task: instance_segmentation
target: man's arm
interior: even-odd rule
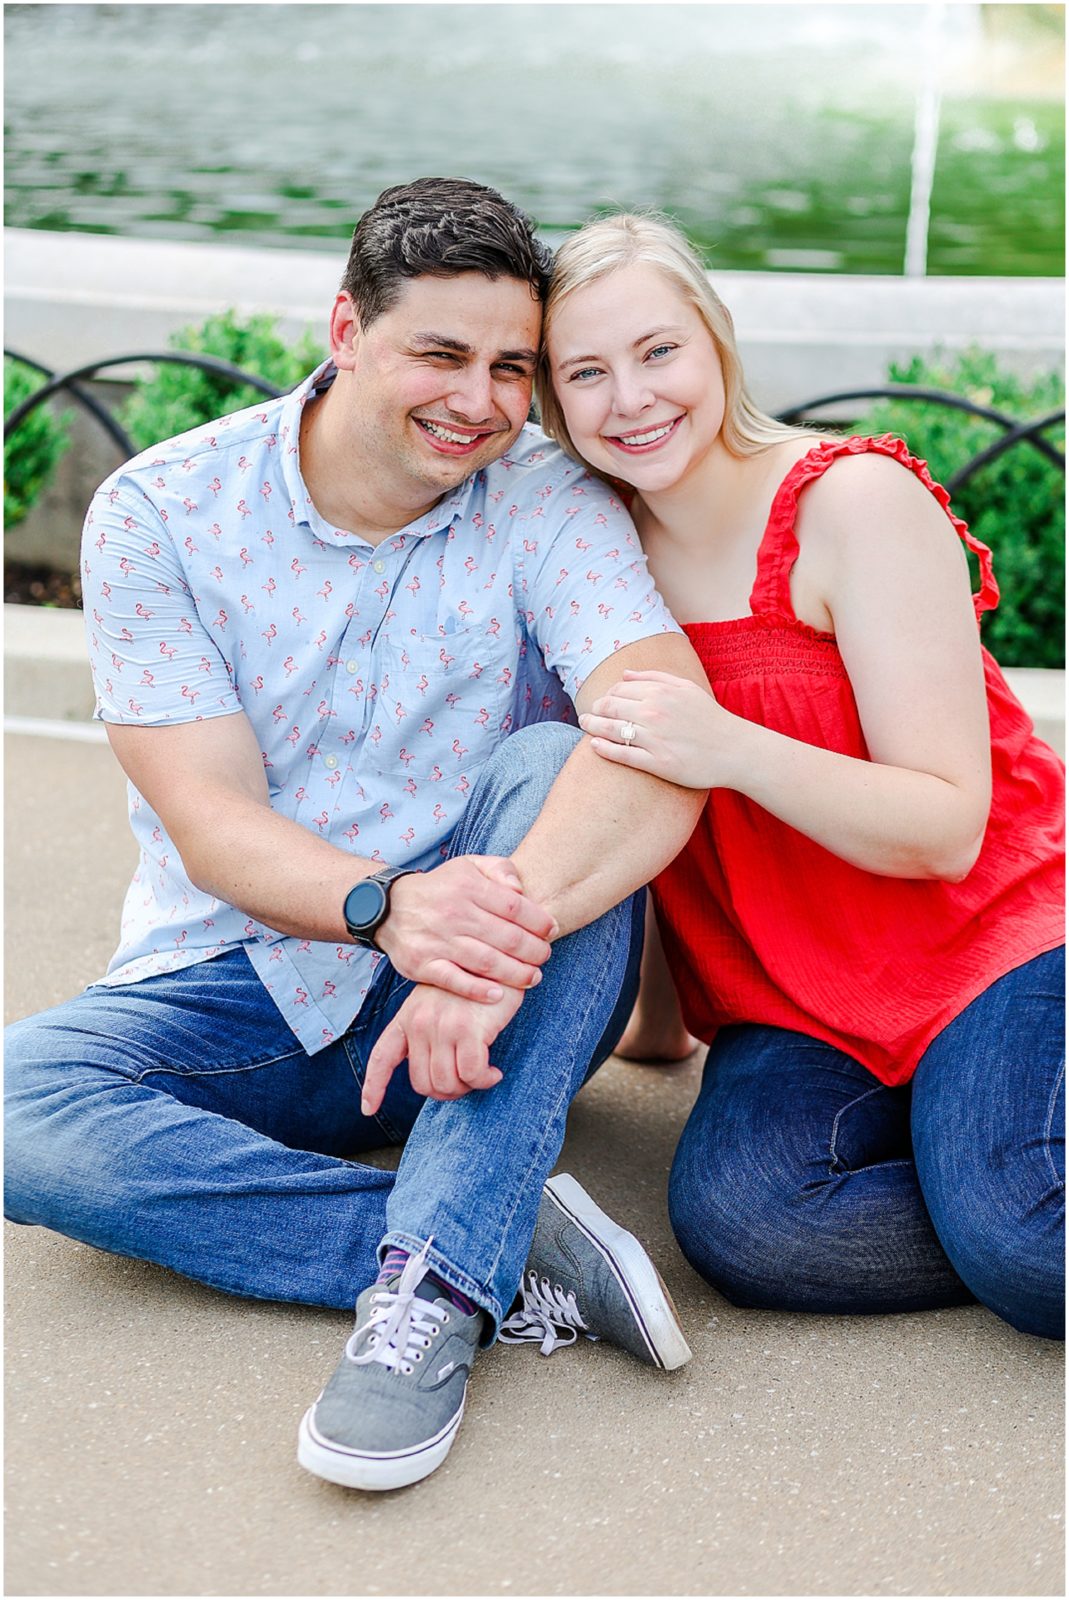
[[[610,765],[594,754],[586,738],[576,748],[553,785],[539,817],[512,857],[526,893],[553,915],[563,935],[588,923],[652,878],[678,854],[694,829],[707,792],[683,788],[629,769],[626,782],[613,781],[600,768]],[[589,674],[575,700],[582,714],[628,670],[666,670],[708,688],[707,680],[695,652],[684,636],[665,632],[621,648]]]
[[[303,938],[351,943],[341,911],[346,893],[361,878],[381,869],[379,864],[343,851],[272,809],[261,755],[251,723],[240,713],[162,727],[106,723],[111,746],[128,777],[163,822],[194,885],[280,932]],[[500,998],[500,985],[523,989],[538,981],[540,964],[548,957],[552,918],[523,894],[510,863],[494,858],[459,857],[429,872],[403,878],[391,889],[391,910],[377,940],[400,973],[485,1003]]]
[[[682,788],[628,768],[623,783],[597,770],[606,765],[583,739],[554,783],[537,820],[512,856],[527,894],[551,911],[562,935],[586,925],[647,881],[678,854],[692,832],[705,801],[706,791]],[[378,1039],[369,1059],[361,1103],[365,1115],[377,1111],[393,1071],[407,1056],[413,1089],[436,1098],[454,1099],[473,1089],[491,1089],[501,1076],[489,1061],[493,1040],[514,1015],[522,997],[509,992],[495,1005],[476,1008],[420,984]],[[629,670],[667,670],[707,688],[707,679],[689,642],[679,634],[660,634],[618,650],[589,675],[575,701],[582,712]]]

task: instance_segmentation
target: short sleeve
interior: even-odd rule
[[[628,511],[607,486],[580,470],[542,497],[535,511],[526,515],[517,545],[518,602],[525,615],[528,632],[538,645],[547,668],[555,673],[573,699],[592,670],[622,647],[657,634],[681,632],[656,589]]]
[[[138,488],[109,480],[94,494],[83,528],[81,567],[85,623],[96,696],[95,718],[105,721],[147,726],[188,722],[230,713],[242,709],[227,661],[199,610],[163,515]]]

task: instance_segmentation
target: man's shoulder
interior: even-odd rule
[[[505,455],[485,469],[488,487],[494,489],[504,484],[531,486],[535,489],[579,486],[596,498],[612,499],[612,490],[547,436],[534,423],[527,423],[513,445]]]
[[[152,490],[161,488],[176,474],[191,481],[201,473],[212,475],[235,468],[243,455],[265,446],[276,447],[283,423],[283,414],[293,395],[287,393],[275,398],[266,397],[242,409],[199,424],[145,448],[118,467],[99,487],[104,491],[129,487],[152,498]]]

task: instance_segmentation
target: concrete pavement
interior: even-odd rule
[[[6,1593],[14,1595],[1051,1595],[1063,1592],[1063,1364],[1061,1347],[1016,1334],[978,1306],[928,1315],[850,1319],[737,1311],[700,1283],[676,1249],[665,1212],[665,1175],[699,1078],[698,1058],[667,1071],[611,1061],[575,1103],[562,1163],[651,1248],[675,1298],[696,1358],[670,1377],[649,1372],[616,1351],[587,1343],[544,1360],[533,1348],[497,1347],[478,1363],[463,1431],[445,1466],[422,1486],[376,1498],[333,1487],[304,1474],[294,1462],[296,1422],[334,1363],[351,1324],[336,1312],[233,1300],[147,1264],[114,1258],[41,1230],[7,1226],[6,1422],[8,1493]],[[16,735],[7,739],[7,1012],[11,1018],[71,996],[102,971],[115,940],[120,901],[133,861],[120,771],[102,744]]]

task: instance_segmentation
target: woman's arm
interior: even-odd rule
[[[839,462],[803,496],[798,528],[801,549],[821,582],[871,758],[867,761],[830,752],[761,727],[724,710],[709,693],[656,674],[628,675],[597,703],[596,715],[580,719],[600,754],[690,786],[734,788],[847,861],[880,875],[960,881],[972,868],[982,843],[990,804],[990,735],[981,657],[963,547],[951,523],[929,492],[903,467],[885,458],[863,455]],[[634,721],[641,733],[631,748],[619,743],[620,719]]]

